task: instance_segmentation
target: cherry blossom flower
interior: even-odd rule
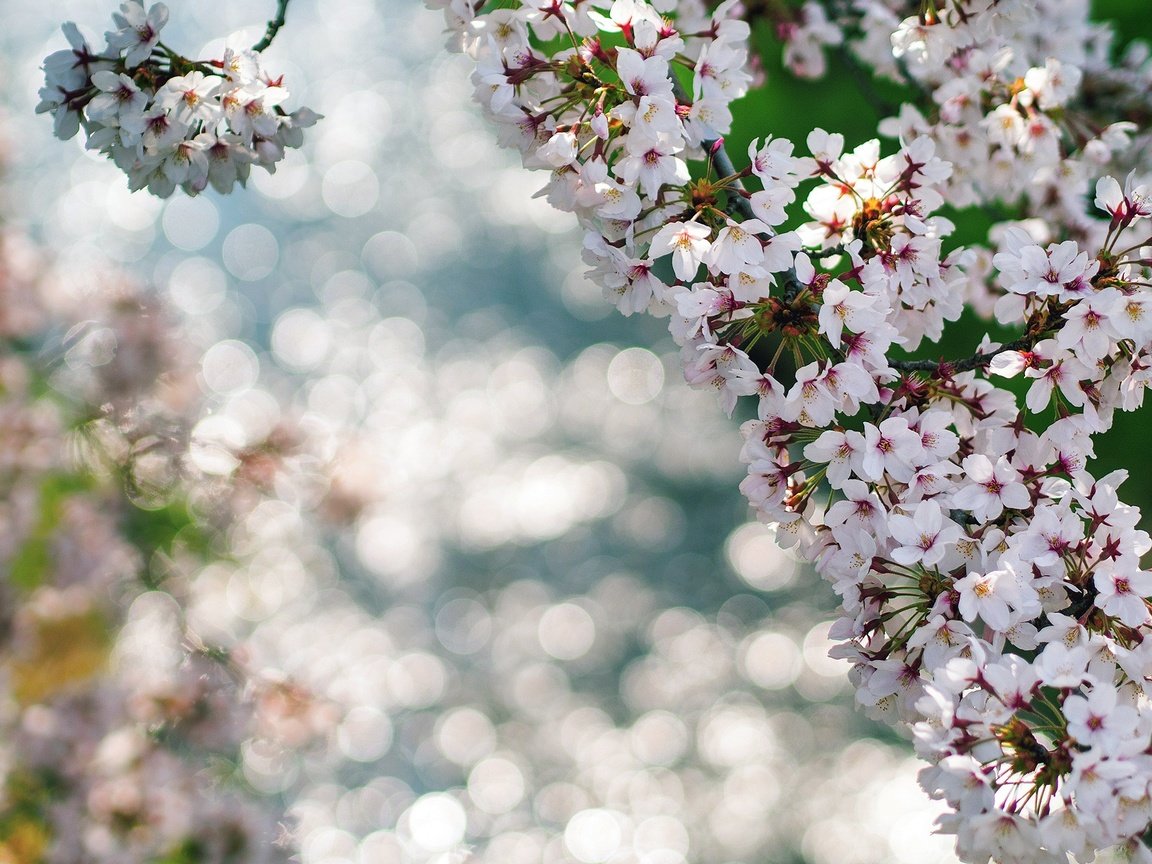
[[[1018,472],[1003,455],[994,463],[984,454],[974,454],[964,459],[962,464],[968,484],[953,495],[953,503],[958,508],[971,511],[979,522],[988,522],[997,519],[1006,507],[1017,509],[1026,508],[1030,503],[1028,492],[1024,485],[1020,483]]]
[[[146,59],[159,40],[160,31],[167,22],[169,14],[167,6],[162,3],[156,3],[145,12],[143,4],[137,0],[127,0],[121,4],[120,13],[113,13],[113,20],[119,29],[115,31],[109,31],[106,35],[109,48],[116,52],[125,51],[124,60],[127,67],[131,68],[139,65]]]
[[[210,124],[219,117],[222,106],[212,98],[223,85],[223,79],[216,76],[207,76],[197,70],[187,75],[169,79],[156,94],[156,102],[166,110],[174,111],[176,117],[183,123],[191,124],[197,121]]]
[[[1011,573],[1005,570],[996,570],[985,573],[971,572],[965,577],[956,581],[953,586],[958,595],[958,610],[965,621],[971,622],[979,618],[988,626],[998,630],[1006,629],[1010,621],[1010,602],[1014,594],[1012,588],[1014,581]]]
[[[1152,199],[1145,185],[1136,183],[1135,174],[1128,174],[1123,190],[1117,180],[1110,176],[1101,177],[1096,185],[1095,205],[1110,215],[1114,224],[1131,224],[1134,220],[1152,215]]]
[[[707,226],[697,222],[684,223],[670,223],[661,228],[652,240],[649,252],[655,259],[671,253],[673,269],[678,279],[691,282],[712,245],[708,239],[712,230]]]
[[[931,500],[919,502],[911,516],[896,514],[891,516],[890,522],[892,538],[901,545],[891,552],[892,560],[904,565],[911,565],[918,562],[928,568],[942,561],[949,546],[962,536],[963,532],[960,526],[950,520],[946,520],[939,504]]]
[[[910,429],[907,419],[894,417],[883,421],[878,427],[866,422],[863,434],[863,456],[860,468],[865,479],[879,481],[888,473],[897,480],[906,481],[911,477],[913,470],[923,451],[920,436]]]

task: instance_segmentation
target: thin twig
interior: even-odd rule
[[[254,45],[252,50],[260,52],[266,49],[271,45],[279,30],[284,26],[287,9],[290,0],[278,0],[278,5],[276,17],[269,22],[264,37]]]

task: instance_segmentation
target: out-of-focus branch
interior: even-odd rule
[[[290,0],[278,0],[277,12],[275,18],[269,21],[265,34],[262,39],[253,46],[253,50],[259,52],[265,50],[271,45],[279,30],[284,26],[287,9]]]

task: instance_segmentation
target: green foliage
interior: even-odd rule
[[[206,852],[202,843],[195,839],[189,838],[166,854],[153,860],[152,864],[199,864],[205,860]]]
[[[26,591],[31,591],[43,583],[51,567],[51,544],[54,532],[59,523],[66,500],[72,495],[89,490],[93,484],[90,477],[74,473],[48,474],[41,486],[37,521],[25,542],[13,558],[10,566],[9,579],[12,584]]]
[[[185,501],[178,499],[158,509],[144,509],[128,506],[122,522],[122,530],[125,538],[144,554],[149,562],[141,576],[148,588],[158,588],[163,581],[163,574],[153,561],[155,552],[170,556],[180,550],[186,550],[199,557],[207,557],[211,551],[211,540],[209,534],[196,521],[189,511]]]
[[[51,837],[47,819],[48,809],[59,796],[60,779],[47,772],[13,771],[8,774],[3,791],[6,805],[0,816],[0,860],[8,864],[38,864],[44,859]]]

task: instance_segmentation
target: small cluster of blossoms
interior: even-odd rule
[[[1108,63],[1104,30],[1089,23],[1087,2],[958,2],[900,20],[890,3],[806,4],[793,20],[775,22],[797,72],[817,74],[823,48],[844,42],[875,71],[908,81],[913,97],[881,130],[899,135],[899,149],[886,157],[875,140],[846,151],[843,136],[815,129],[802,156],[787,140],[753,141],[745,168],[736,169],[719,139],[732,119],[728,102],[748,88],[746,21],[761,4],[722,3],[711,13],[697,0],[529,0],[491,11],[465,0],[436,0],[459,48],[476,60],[476,97],[530,167],[552,172],[542,195],[580,220],[591,276],[625,315],[645,311],[668,317],[689,384],[715,390],[729,415],[742,395],[757,399],[757,419],[744,423],[745,495],[780,540],[814,563],[842,599],[835,654],[853,660],[857,699],[870,716],[911,727],[925,760],[922,784],[954,809],[942,822],[966,862],[1090,861],[1099,849],[1115,845],[1135,860],[1152,861],[1140,839],[1152,821],[1152,574],[1141,562],[1152,541],[1117,494],[1123,471],[1096,479],[1088,470],[1093,435],[1110,427],[1114,411],[1139,408],[1152,368],[1150,190],[1137,172],[1122,184],[1104,170],[1126,152],[1133,126],[1092,99],[1088,84]],[[902,359],[960,317],[966,301],[1022,334],[1003,346],[986,338],[972,357],[950,362]],[[1017,204],[1023,219],[994,226],[995,249],[945,249],[953,225],[937,213],[942,204]],[[782,230],[804,183],[804,224]],[[1025,378],[1024,404],[992,376]]]
[[[718,208],[678,225],[673,215],[686,212],[689,177],[687,159],[705,157],[700,145],[731,129],[730,101],[745,93],[752,79],[746,67],[748,24],[730,16],[735,2],[725,2],[710,15],[702,3],[681,4],[675,27],[647,2],[531,4],[475,16],[469,2],[442,4],[463,49],[476,59],[476,96],[500,126],[501,142],[519,148],[526,166],[549,170],[552,177],[542,193],[558,208],[576,213],[590,227],[589,252],[602,270],[601,283],[622,312],[671,311],[676,302],[669,287],[652,269],[652,259],[635,254],[652,246],[658,255],[672,252],[678,276],[698,267],[715,227],[727,224]],[[791,237],[769,242],[774,250],[767,263],[757,235],[767,238],[783,216],[795,175],[786,173],[777,186],[751,199],[759,220],[728,232],[728,255],[722,242],[711,254],[727,268],[745,251],[759,250],[754,265],[742,269],[750,278],[770,279],[770,267],[786,258]],[[776,171],[781,158],[790,173],[790,157],[765,145],[764,172]]]
[[[821,58],[790,65],[795,73],[817,78],[827,71],[821,49],[838,45],[877,73],[915,88],[922,98],[901,104],[899,115],[881,125],[881,131],[908,140],[926,134],[936,142],[938,154],[954,166],[946,191],[950,205],[965,206],[988,201],[1012,202],[1026,195],[1033,207],[1073,228],[1085,230],[1083,200],[1089,192],[1091,177],[1129,147],[1131,136],[1146,133],[1129,119],[1145,116],[1149,68],[1133,53],[1126,69],[1111,60],[1111,30],[1085,20],[1084,4],[1059,2],[966,3],[943,19],[937,10],[906,18],[900,4],[876,0],[860,0],[830,20],[822,5],[811,1],[796,11],[772,3],[764,11],[791,53]],[[983,14],[994,4],[996,14]]]
[[[0,553],[5,575],[0,596],[0,861],[102,862],[213,861],[279,862],[289,860],[282,809],[254,794],[237,770],[245,750],[290,750],[310,743],[288,727],[324,707],[291,681],[250,661],[244,644],[206,644],[189,622],[188,609],[201,591],[193,576],[206,563],[200,526],[186,515],[186,502],[203,484],[187,465],[189,429],[201,405],[193,375],[172,366],[184,354],[160,303],[111,275],[89,296],[76,289],[77,273],[48,266],[34,248],[6,232],[0,236]]]
[[[178,186],[192,196],[211,186],[222,194],[246,182],[254,164],[274,173],[287,148],[301,147],[304,129],[316,123],[317,115],[307,107],[288,114],[280,107],[290,96],[281,77],[272,77],[263,69],[258,51],[227,48],[220,59],[193,62],[178,55],[160,41],[160,33],[168,18],[168,9],[159,2],[146,11],[138,0],[126,0],[113,18],[115,29],[105,33],[106,46],[98,53],[71,21],[62,26],[71,48],[51,53],[44,61],[45,81],[37,111],[53,113],[56,136],[69,140],[83,127],[88,148],[103,153],[127,174],[132,191],[146,188],[158,197],[170,196]]]

